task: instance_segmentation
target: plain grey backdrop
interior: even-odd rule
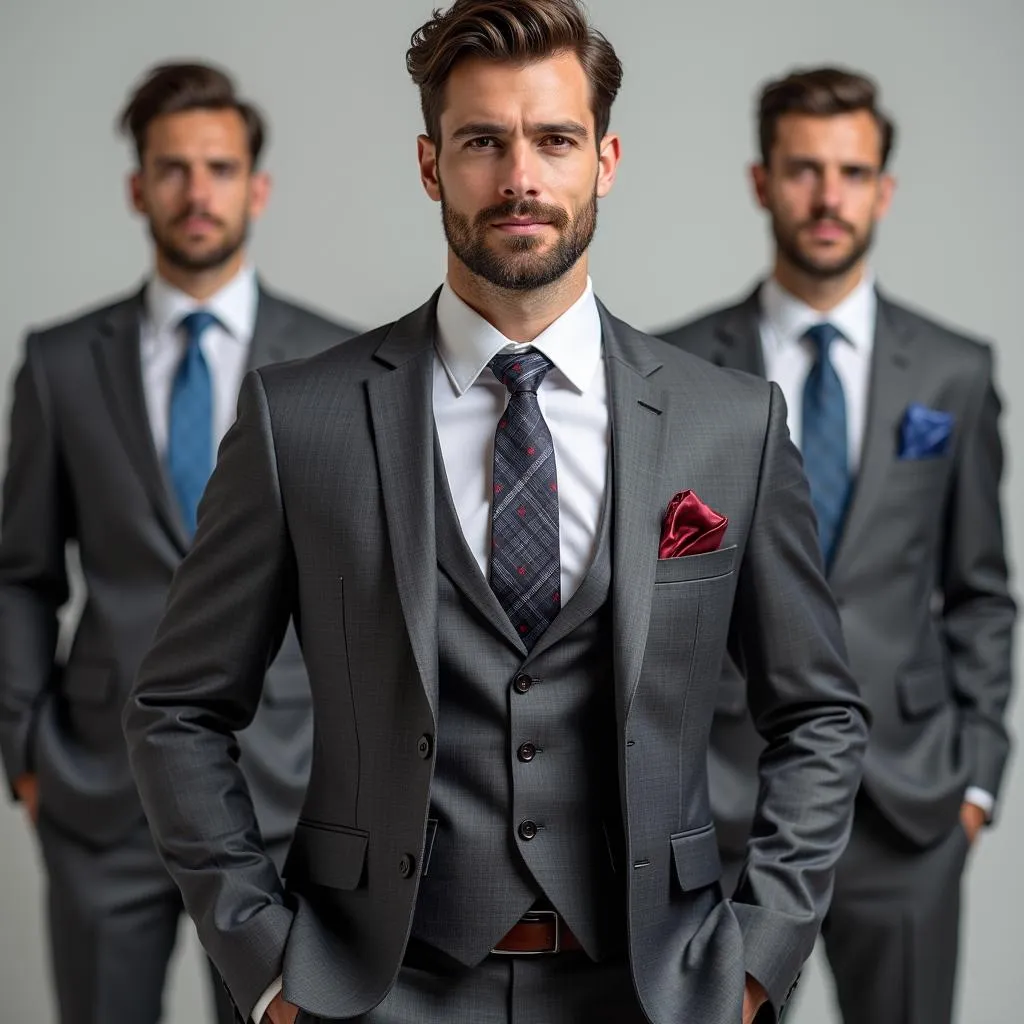
[[[623,137],[624,157],[617,187],[604,203],[591,265],[597,291],[614,312],[642,328],[659,328],[747,288],[763,268],[768,249],[764,225],[749,196],[745,169],[754,152],[753,100],[761,81],[797,64],[840,62],[875,74],[901,129],[894,165],[900,184],[893,213],[879,234],[874,267],[891,293],[996,343],[1009,460],[1005,497],[1012,554],[1021,550],[1024,503],[1024,357],[1021,347],[1024,120],[1023,5],[1020,0],[720,0],[716,4],[662,0],[590,0],[591,14],[619,50],[627,73],[612,125]],[[254,257],[269,283],[351,322],[372,326],[418,305],[442,279],[444,252],[438,210],[421,192],[414,160],[419,101],[403,67],[409,35],[430,14],[431,0],[298,0],[261,6],[248,0],[0,0],[0,371],[3,449],[11,378],[26,327],[60,317],[138,283],[147,269],[147,240],[124,200],[130,150],[112,131],[115,115],[139,73],[155,61],[196,57],[223,63],[267,113],[273,126],[267,164],[277,183],[270,210],[254,232]],[[1020,760],[1005,790],[998,828],[984,836],[970,863],[960,998],[962,1022],[988,1024],[1020,1019],[1020,929],[1024,913],[1019,865],[1024,826]],[[40,920],[43,896],[34,842],[18,809],[0,807],[0,1020],[47,1024],[53,1020]],[[206,994],[197,946],[190,936],[173,965],[167,1020],[179,1024],[203,1020]],[[807,973],[797,1024],[834,1021],[828,983],[816,965]],[[1024,714],[1017,703],[1014,730],[1024,733]]]

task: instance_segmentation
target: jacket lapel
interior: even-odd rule
[[[760,285],[742,302],[729,310],[716,330],[715,341],[709,359],[716,365],[744,371],[764,377],[765,371],[760,326]]]
[[[438,670],[437,639],[437,565],[435,523],[432,387],[437,294],[422,308],[397,322],[384,339],[374,357],[391,370],[368,381],[367,387],[383,501],[399,597],[417,667],[433,713],[437,717]]]
[[[289,359],[288,342],[290,324],[293,318],[292,313],[287,305],[267,292],[258,281],[258,298],[257,311],[247,364],[247,370],[251,370]]]
[[[866,427],[859,468],[843,530],[829,576],[835,580],[855,557],[855,553],[864,542],[874,506],[884,491],[887,474],[892,464],[901,418],[905,410],[911,382],[915,379],[916,354],[912,336],[898,320],[898,312],[879,294],[876,332],[873,346]]]
[[[92,346],[100,381],[130,460],[152,503],[155,516],[173,540],[182,555],[188,550],[189,540],[168,480],[155,448],[145,398],[141,364],[140,341],[140,324],[143,296],[141,292],[111,309],[93,340]]]
[[[620,727],[624,727],[629,706],[639,680],[649,626],[663,510],[658,507],[659,493],[663,490],[662,467],[668,415],[667,397],[655,382],[660,364],[641,335],[611,315],[600,305],[611,412],[613,569],[612,586],[612,616],[614,640],[614,664]]]

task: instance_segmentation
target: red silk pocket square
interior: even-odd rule
[[[671,499],[665,515],[659,549],[659,558],[664,559],[707,553],[718,549],[728,524],[728,519],[707,506],[691,489],[678,493]]]

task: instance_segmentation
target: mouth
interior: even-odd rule
[[[843,240],[850,234],[849,230],[843,225],[833,222],[818,222],[808,226],[806,230],[812,238],[818,241],[830,242]]]
[[[211,218],[200,216],[190,216],[178,222],[182,229],[189,234],[206,234],[217,229],[217,225]]]
[[[535,220],[507,220],[494,223],[492,227],[507,234],[520,235],[528,235],[537,233],[550,226],[550,222]]]

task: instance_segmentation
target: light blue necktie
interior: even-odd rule
[[[813,507],[817,518],[820,544],[825,567],[830,566],[840,535],[851,489],[848,454],[846,403],[842,384],[830,359],[830,346],[843,335],[830,322],[812,326],[805,335],[815,347],[816,359],[805,381],[802,408],[802,453],[805,472],[809,482]]]
[[[211,373],[200,346],[200,340],[204,332],[219,321],[211,312],[199,310],[185,316],[181,322],[187,341],[186,350],[174,378],[171,395],[167,457],[168,470],[189,537],[195,533],[197,507],[213,468],[213,403]]]

